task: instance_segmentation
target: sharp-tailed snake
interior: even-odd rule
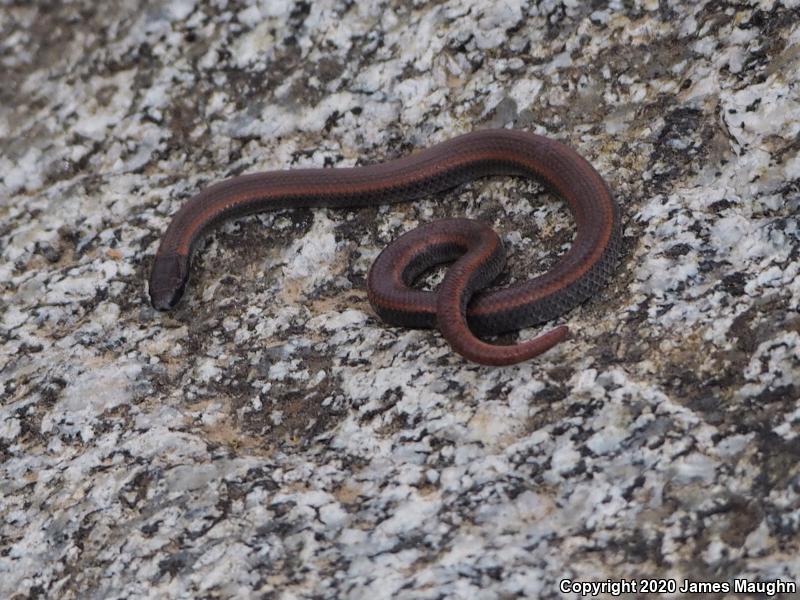
[[[173,308],[183,294],[188,279],[191,256],[203,234],[226,219],[263,211],[296,207],[356,207],[408,201],[445,190],[474,179],[492,175],[527,176],[538,180],[566,201],[577,224],[572,247],[543,275],[501,289],[482,291],[501,272],[506,257],[499,236],[482,223],[465,219],[448,219],[429,223],[402,236],[385,248],[371,267],[367,279],[368,299],[379,316],[390,324],[419,328],[437,327],[455,350],[469,360],[488,365],[507,365],[533,358],[564,339],[569,331],[563,324],[529,341],[511,345],[493,345],[480,340],[476,335],[494,335],[555,319],[596,293],[605,283],[615,267],[621,239],[620,212],[604,180],[587,161],[567,146],[549,138],[517,130],[481,130],[442,142],[406,157],[364,167],[275,171],[242,175],[211,185],[187,201],[173,217],[156,253],[148,287],[153,307],[162,311]],[[412,288],[414,280],[434,265],[453,262],[436,292]]]

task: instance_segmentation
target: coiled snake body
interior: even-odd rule
[[[510,175],[532,177],[542,182],[566,201],[576,222],[576,234],[571,249],[545,274],[495,291],[481,292],[500,273],[505,259],[500,239],[486,225],[464,219],[447,219],[428,224],[406,234],[385,248],[372,266],[367,279],[369,302],[386,322],[409,327],[438,327],[451,346],[469,360],[488,365],[508,365],[534,357],[565,338],[568,330],[563,324],[532,340],[508,346],[488,344],[475,337],[511,331],[553,319],[595,294],[604,284],[615,267],[621,236],[619,210],[606,184],[590,164],[570,148],[554,140],[523,131],[507,130],[484,130],[460,136],[405,157],[370,166],[349,168],[285,170],[243,175],[214,184],[188,200],[174,216],[156,254],[148,286],[153,306],[160,310],[172,309],[181,297],[187,283],[192,252],[204,233],[223,220],[256,212],[295,207],[355,207],[409,201],[488,175]],[[436,264],[454,261],[435,293],[411,288],[418,275]]]

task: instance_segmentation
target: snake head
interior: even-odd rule
[[[155,309],[163,311],[172,309],[178,302],[183,295],[188,278],[188,257],[174,252],[162,255],[157,255],[154,262],[149,281],[149,292],[152,305]]]

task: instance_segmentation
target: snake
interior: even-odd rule
[[[226,220],[264,211],[305,207],[352,208],[410,201],[441,192],[479,178],[491,176],[516,176],[534,179],[566,202],[575,222],[575,234],[571,246],[546,273],[499,288],[488,288],[505,266],[505,253],[502,241],[486,223],[462,218],[441,219],[407,232],[385,247],[369,269],[366,280],[368,300],[378,316],[390,325],[414,328],[438,328],[451,347],[469,361],[485,365],[502,366],[527,361],[566,339],[569,329],[562,324],[532,339],[510,344],[493,344],[479,338],[515,331],[556,319],[598,293],[613,275],[620,254],[622,230],[619,208],[607,184],[591,164],[570,147],[554,139],[522,130],[490,129],[466,133],[399,158],[367,166],[278,170],[239,175],[210,185],[186,201],[172,217],[155,255],[149,280],[151,305],[160,312],[175,308],[187,287],[193,253],[204,236]],[[423,273],[440,264],[450,264],[437,290],[416,289],[413,285]]]

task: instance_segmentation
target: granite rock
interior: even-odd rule
[[[10,598],[534,598],[581,597],[560,583],[652,578],[691,582],[800,581],[800,19],[799,0],[579,2],[575,0],[305,1],[1,2],[0,9],[0,314],[0,596]],[[573,331],[569,340],[533,361],[502,369],[468,364],[433,331],[402,330],[380,323],[367,302],[364,280],[371,261],[389,240],[430,218],[465,215],[493,223],[510,248],[505,284],[546,270],[571,241],[572,222],[560,201],[535,184],[500,177],[410,204],[359,210],[298,210],[259,215],[226,224],[208,239],[195,261],[190,289],[175,312],[159,314],[148,305],[146,281],[153,254],[170,217],[191,194],[214,180],[258,170],[367,164],[392,158],[468,131],[491,127],[515,127],[555,137],[577,149],[604,175],[620,203],[625,228],[623,257],[607,289],[561,319]]]

